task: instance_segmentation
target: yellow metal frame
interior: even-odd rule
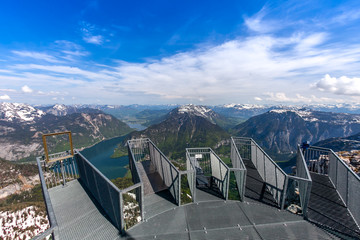
[[[74,152],[73,148],[72,137],[71,131],[64,131],[66,132],[53,133],[47,134],[43,134],[42,138],[43,140],[43,144],[46,158],[46,162],[53,162],[65,159],[74,156]],[[50,136],[63,135],[68,133],[69,139],[71,150],[71,154],[57,158],[51,159],[49,159],[48,149],[47,146],[46,137]]]

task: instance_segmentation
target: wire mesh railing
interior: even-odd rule
[[[43,165],[42,161],[40,157],[36,158],[38,168],[40,181],[44,200],[48,218],[50,226],[50,228],[33,238],[34,240],[38,240],[47,239],[51,235],[52,239],[57,239],[58,237],[58,225],[56,219],[54,210],[51,202],[50,197],[48,190],[48,189],[44,175],[42,165]]]
[[[188,158],[192,162],[195,169],[197,173],[202,172],[200,173],[213,178],[209,181],[215,182],[225,200],[228,198],[229,181],[230,173],[229,167],[221,160],[211,148],[187,148],[186,150]]]
[[[120,230],[124,230],[124,223],[122,213],[121,195],[121,191],[93,165],[80,153],[77,151],[75,151],[75,158],[77,162],[79,173],[80,179],[82,182],[101,206],[111,220],[112,223]]]
[[[170,193],[173,197],[175,202],[180,205],[180,175],[179,171],[171,162],[157,147],[150,139],[146,138],[147,139],[137,139],[129,140],[127,144],[128,144],[129,154],[133,160],[134,169],[136,167],[135,163],[140,162],[145,160],[149,160],[154,167],[156,172],[159,174],[164,184],[167,186]]]
[[[310,195],[312,184],[312,180],[305,161],[303,153],[300,148],[300,146],[298,146],[297,154],[296,159],[296,176],[288,175],[286,202],[287,207],[296,214],[297,212],[296,206],[299,206],[302,214],[303,214],[304,218],[307,218],[307,208],[309,203]]]
[[[158,172],[164,183],[168,188],[175,201],[179,206],[180,202],[181,191],[180,186],[180,176],[179,171],[170,161],[157,147],[149,138],[148,143],[149,149],[151,162],[153,163],[157,172]]]
[[[265,152],[254,140],[250,138],[234,137],[233,140],[235,144],[242,159],[250,161],[253,163],[261,177],[266,184],[267,189],[268,189],[276,201],[279,207],[283,208],[284,196],[286,189],[286,180],[287,174],[268,156]]]
[[[231,138],[231,152],[230,157],[233,168],[230,168],[230,177],[232,174],[235,176],[236,184],[238,190],[239,196],[241,201],[244,201],[245,194],[246,178],[246,168],[233,138]]]
[[[190,202],[195,202],[196,196],[196,171],[193,160],[192,160],[188,151],[186,151],[186,171],[180,171],[181,187],[181,204],[189,203]],[[190,192],[188,194],[187,188],[188,188]],[[186,180],[182,180],[184,179],[186,175]],[[186,185],[187,182],[187,187]]]
[[[324,174],[328,175],[331,181],[335,187],[345,205],[347,206],[358,226],[360,226],[360,207],[359,203],[360,195],[360,177],[334,152],[331,149],[311,146],[304,151],[304,158],[308,166],[309,170],[317,173]]]

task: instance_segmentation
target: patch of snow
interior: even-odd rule
[[[0,118],[0,119],[8,121],[11,121],[18,120],[22,122],[32,122],[35,118],[39,118],[46,114],[42,110],[36,109],[28,104],[14,103],[0,103],[0,117],[1,115],[4,117]]]
[[[204,106],[199,106],[191,104],[187,104],[189,105],[184,105],[179,107],[177,111],[178,111],[178,113],[182,114],[186,113],[191,114],[209,119],[211,120],[212,118],[212,116],[214,113],[211,109]]]
[[[60,110],[58,111],[62,111],[66,110],[66,106],[62,104],[57,104],[53,106],[53,109]]]
[[[0,239],[30,239],[39,234],[43,232],[50,227],[45,212],[39,212],[37,208],[33,206],[31,206],[14,212],[10,211],[0,211]]]

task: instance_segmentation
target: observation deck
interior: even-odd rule
[[[75,151],[72,157],[49,163],[39,156],[37,160],[44,197],[51,228],[34,239],[43,239],[50,234],[55,239],[219,239],[355,239],[359,237],[359,209],[354,202],[359,200],[360,185],[350,171],[346,176],[351,183],[347,183],[346,202],[342,196],[341,175],[337,175],[338,185],[330,179],[334,173],[334,162],[340,170],[340,160],[331,150],[327,150],[330,161],[327,168],[330,174],[320,173],[319,167],[313,168],[315,160],[321,155],[309,154],[310,148],[304,151],[298,147],[296,175],[286,174],[251,138],[231,138],[231,161],[226,163],[210,148],[186,148],[186,160],[178,165],[167,158],[150,139],[138,139],[128,141],[129,168],[131,172],[133,185],[121,190],[108,179],[79,152]],[[320,207],[327,203],[341,206],[341,212],[337,207],[333,214],[327,213]],[[320,192],[332,187],[338,195],[332,193],[326,197]],[[324,181],[316,175],[324,176],[331,180],[323,188]],[[340,197],[341,202],[334,201],[335,197]],[[316,194],[320,195],[321,201],[317,198]]]

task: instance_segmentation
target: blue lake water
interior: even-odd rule
[[[133,123],[127,122],[125,123],[130,127],[135,129],[139,131],[146,129],[147,127],[137,123]]]
[[[81,153],[96,167],[107,177],[110,179],[113,179],[118,177],[122,177],[126,174],[127,170],[126,165],[128,165],[128,156],[117,158],[113,158],[109,157],[114,153],[114,150],[117,146],[126,137],[119,137],[103,141],[89,148],[83,150]]]

